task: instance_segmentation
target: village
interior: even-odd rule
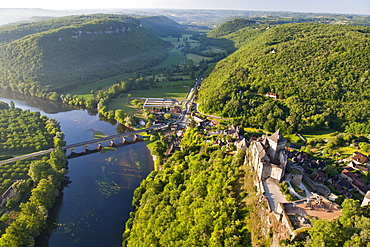
[[[270,135],[266,134],[259,137],[250,136],[242,131],[240,126],[221,124],[222,121],[214,119],[210,120],[196,112],[187,109],[183,112],[177,105],[172,107],[150,110],[156,117],[157,124],[164,120],[163,115],[167,113],[172,113],[172,120],[166,122],[170,130],[166,133],[169,147],[165,155],[169,156],[176,150],[180,150],[180,142],[188,126],[197,128],[205,132],[207,145],[216,145],[232,152],[242,150],[246,152],[245,164],[253,168],[255,174],[254,183],[262,199],[266,202],[268,209],[285,228],[287,233],[293,238],[299,233],[299,229],[312,227],[310,219],[323,219],[332,220],[338,218],[342,213],[340,205],[344,198],[360,199],[363,207],[370,205],[370,185],[364,180],[370,169],[369,157],[357,151],[351,156],[339,161],[340,172],[334,173],[329,169],[326,159],[318,159],[303,151],[299,145],[284,138],[280,130]],[[182,114],[186,115],[187,124],[183,125],[176,121],[182,118]]]

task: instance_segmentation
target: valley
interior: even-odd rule
[[[194,17],[186,11],[173,20],[165,16],[131,16],[119,14],[92,14],[45,19],[0,27],[0,88],[2,92],[0,110],[1,160],[54,147],[56,152],[34,160],[28,159],[1,165],[0,188],[2,192],[0,227],[0,246],[93,246],[97,244],[111,246],[347,246],[366,246],[369,214],[370,178],[369,99],[369,28],[366,16],[277,13],[270,17],[257,12],[245,19],[239,11],[227,20],[220,20],[227,12],[214,11],[215,16]],[[98,136],[122,135],[139,132],[144,141],[128,145],[115,145],[115,140],[95,150],[86,156],[77,154],[90,151],[88,144],[76,146],[76,157],[66,161],[65,145],[91,140]],[[36,108],[12,96],[14,92],[21,98],[40,100]],[[304,219],[296,213],[305,210]],[[43,107],[50,108],[51,112],[43,111]],[[153,105],[143,103],[153,101]]]

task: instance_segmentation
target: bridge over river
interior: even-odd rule
[[[71,150],[71,153],[74,153],[74,149],[78,147],[84,146],[85,147],[85,151],[88,150],[88,146],[91,144],[97,143],[98,145],[97,149],[98,151],[101,147],[101,143],[106,141],[110,141],[110,145],[108,146],[114,146],[114,141],[117,139],[122,138],[121,144],[122,144],[127,140],[124,138],[132,136],[134,137],[134,141],[136,141],[138,133],[139,134],[150,130],[159,129],[164,129],[168,127],[166,126],[160,125],[156,125],[151,127],[121,134],[113,135],[97,139],[96,139],[85,141],[78,143],[70,144],[63,147],[60,147],[64,150]],[[23,159],[30,158],[50,153],[55,150],[55,148],[51,148],[51,149],[35,152],[9,159],[0,161],[0,165],[17,161]]]

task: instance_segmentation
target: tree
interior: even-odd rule
[[[196,121],[195,123],[194,119],[191,119],[189,123],[189,127],[191,128],[195,128],[196,126]]]
[[[42,178],[45,178],[52,173],[51,170],[51,166],[45,162],[40,160],[36,160],[38,161],[33,161],[30,166],[28,174],[34,182],[35,183],[37,184]]]
[[[161,142],[163,141],[157,140],[159,141],[155,141],[153,144],[152,150],[151,150],[153,155],[160,156],[158,157],[163,157],[165,152],[166,152],[167,147],[166,147],[165,143]]]
[[[320,219],[318,220],[314,220],[313,225],[315,226],[307,231],[310,233],[310,241],[307,241],[306,245],[307,247],[330,246],[343,246],[343,237],[342,232],[339,225],[337,221],[330,222],[327,220]]]
[[[54,92],[51,92],[48,98],[53,101],[57,101],[59,98],[58,93]]]
[[[324,170],[326,174],[330,177],[332,177],[339,174],[339,173],[335,165],[327,165]]]
[[[124,120],[124,125],[127,126],[134,126],[138,123],[136,123],[136,118],[132,116],[126,116]]]
[[[123,123],[124,123],[126,115],[122,109],[118,109],[116,110],[115,111],[115,117],[114,117],[118,122]]]

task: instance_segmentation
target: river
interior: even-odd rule
[[[114,148],[68,160],[70,183],[64,189],[50,215],[48,232],[38,239],[37,246],[64,247],[85,247],[102,246],[109,247],[121,246],[121,236],[124,229],[124,225],[132,208],[131,203],[133,191],[153,168],[153,162],[149,151],[144,142],[136,143]],[[108,135],[116,134],[116,126],[100,120],[98,116],[90,114],[85,110],[78,110],[52,102],[46,103],[35,98],[23,99],[15,94],[6,96],[0,93],[0,100],[8,103],[13,100],[16,107],[33,111],[37,111],[50,118],[55,118],[61,125],[61,129],[65,134],[65,140],[68,144],[93,139],[93,129]]]

